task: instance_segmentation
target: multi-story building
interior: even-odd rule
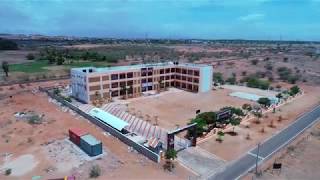
[[[211,90],[212,86],[212,77],[213,69],[211,65],[197,64],[180,64],[171,62],[169,63],[147,64],[124,66],[99,68],[92,67],[76,68],[71,69],[71,81],[72,95],[83,102],[90,103],[97,99],[97,98],[108,99],[121,96],[126,97],[136,97],[141,95],[141,93],[153,90],[161,90],[168,87],[173,87],[194,92],[205,92]]]

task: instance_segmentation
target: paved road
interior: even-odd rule
[[[301,116],[293,123],[285,129],[280,132],[272,137],[261,144],[259,153],[259,157],[258,159],[261,164],[263,160],[268,158],[281,148],[289,143],[297,137],[301,133],[315,123],[320,117],[320,104],[318,106]],[[230,163],[224,170],[220,172],[215,174],[208,179],[213,180],[231,180],[240,178],[255,167],[257,150],[257,146],[251,150],[239,159],[235,161]]]

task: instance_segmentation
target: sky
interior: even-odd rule
[[[311,40],[320,41],[320,0],[0,0],[0,33],[57,35],[99,37],[122,38],[170,38],[231,39],[298,40]]]

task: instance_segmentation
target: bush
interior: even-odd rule
[[[205,112],[201,113],[196,116],[196,118],[201,119],[203,119],[206,123],[207,124],[214,124],[216,121],[216,113],[214,112]]]
[[[293,96],[299,93],[300,92],[300,88],[298,86],[294,86],[290,88],[289,94],[292,96]]]
[[[235,77],[231,77],[227,79],[226,82],[230,83],[231,84],[236,84],[236,78]]]
[[[25,57],[29,60],[34,60],[35,58],[35,56],[31,53],[30,53]]]
[[[262,80],[257,78],[258,77],[252,76],[250,76],[243,79],[244,82],[247,82],[247,86],[249,87],[256,88],[264,89],[264,90],[269,88],[270,84],[270,82],[266,80]]]
[[[213,81],[216,83],[224,84],[224,81],[222,73],[218,72],[217,73],[213,73]]]
[[[257,65],[259,61],[260,60],[255,59],[253,60],[251,60],[251,64],[253,65]]]
[[[165,158],[169,160],[170,159],[175,159],[177,156],[177,151],[173,149],[168,149],[170,150],[167,150],[165,154]]]
[[[269,98],[263,97],[261,98],[259,98],[257,102],[260,104],[265,106],[266,107],[270,106],[271,104],[271,102]]]
[[[12,169],[6,169],[5,171],[5,175],[8,176],[12,173]]]
[[[90,171],[90,178],[96,178],[100,176],[101,174],[101,170],[99,166],[98,165],[94,165],[94,167],[93,165]]]

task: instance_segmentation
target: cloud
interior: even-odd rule
[[[243,16],[239,17],[238,19],[241,21],[257,21],[262,20],[265,16],[264,14],[258,13],[252,13],[254,14],[250,14]]]

